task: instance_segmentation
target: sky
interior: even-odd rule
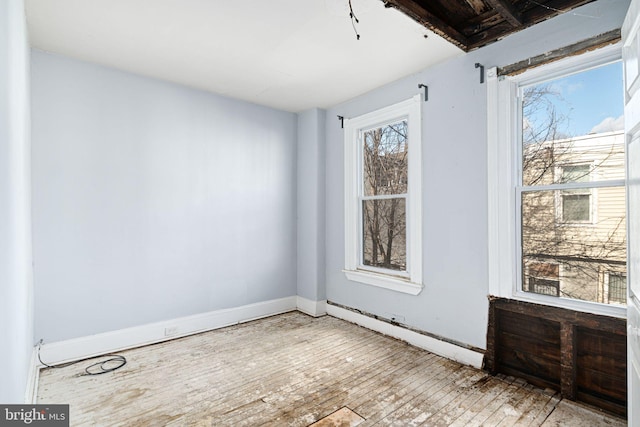
[[[557,110],[567,116],[568,119],[561,130],[569,136],[577,136],[623,129],[624,125],[623,116],[623,82],[622,63],[620,61],[587,71],[547,82],[552,90],[558,94],[553,100]]]

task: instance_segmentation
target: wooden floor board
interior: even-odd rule
[[[395,373],[399,369],[412,362],[412,354],[393,354],[387,346],[379,346],[386,353],[379,363],[371,364],[364,359],[362,364],[359,359],[352,357],[349,363],[347,372],[342,375],[338,372],[333,381],[318,382],[318,387],[300,396],[294,401],[294,405],[290,405],[286,400],[281,399],[280,403],[290,407],[281,411],[285,415],[274,417],[274,426],[287,417],[294,419],[300,417],[300,423],[296,422],[291,425],[303,425],[308,420],[310,415],[314,417],[320,417],[332,412],[337,408],[344,406],[345,399],[350,402],[349,407],[354,410],[360,396],[366,396],[370,394],[370,387],[386,383]],[[425,358],[431,355],[422,353]]]
[[[442,359],[434,357],[431,364],[418,375],[416,375],[414,380],[405,384],[400,384],[393,389],[393,400],[377,405],[377,409],[369,414],[369,418],[372,422],[378,422],[382,425],[391,425],[396,417],[401,416],[408,411],[416,401],[417,397],[423,395],[423,393],[452,373],[451,368],[441,363],[436,363]],[[370,400],[373,402],[381,400],[374,397]]]
[[[498,396],[506,391],[505,383],[494,377],[489,376],[483,380],[474,393],[471,393],[470,398],[462,402],[459,409],[455,412],[456,418],[452,418],[451,425],[460,427],[469,425],[478,415],[485,408],[493,402]]]
[[[425,403],[427,398],[438,390],[440,386],[448,382],[453,378],[452,374],[457,376],[464,372],[460,369],[458,375],[456,375],[456,371],[450,367],[444,367],[435,376],[430,377],[410,394],[403,405],[399,407],[387,412],[386,416],[378,421],[376,425],[397,425],[401,426],[406,424],[406,420],[410,418],[408,414],[422,413],[420,409],[427,406]]]
[[[308,411],[308,407],[320,399],[325,399],[325,396],[335,394],[337,390],[347,390],[349,387],[348,383],[343,386],[335,379],[348,376],[348,372],[343,369],[337,369],[332,372],[326,371],[320,371],[320,374],[307,374],[307,381],[298,380],[294,387],[277,387],[274,391],[269,393],[262,399],[271,405],[257,415],[250,412],[244,414],[240,414],[241,417],[250,417],[254,415],[263,416],[270,413],[276,423],[284,414],[293,419],[297,408],[300,416],[304,415],[303,413]],[[329,408],[335,411],[344,405],[340,404]]]
[[[319,342],[321,346],[328,346],[332,343],[336,344],[322,354],[315,351],[312,347],[300,349],[292,348],[283,348],[272,354],[275,361],[269,367],[259,366],[254,360],[255,367],[253,376],[241,375],[240,381],[235,377],[235,385],[220,388],[221,393],[213,397],[211,392],[205,390],[202,394],[192,399],[196,401],[205,400],[209,406],[227,405],[240,406],[243,400],[250,402],[260,397],[264,397],[264,400],[275,399],[272,392],[286,386],[291,393],[299,383],[304,382],[304,366],[313,365],[319,372],[335,363],[332,359],[339,358],[343,354],[350,351],[355,353],[360,352],[367,341],[362,340],[354,340],[350,343],[342,342],[335,336],[328,336]],[[298,359],[290,361],[282,355],[288,351],[299,354]],[[263,381],[264,376],[269,378],[268,384]],[[251,359],[259,358],[259,354],[254,354]],[[240,399],[240,403],[232,401],[234,398]]]
[[[437,412],[436,406],[444,406],[449,400],[444,401],[452,390],[457,389],[458,385],[469,380],[474,381],[474,379],[469,378],[469,374],[479,377],[486,375],[485,373],[458,364],[448,369],[444,376],[435,379],[427,384],[427,388],[422,388],[416,399],[411,401],[409,405],[402,412],[396,411],[395,417],[401,416],[394,421],[391,425],[402,425],[407,422],[411,425],[421,425]]]
[[[470,385],[480,380],[488,374],[480,371],[471,370],[467,368],[462,371],[465,374],[460,378],[444,387],[440,390],[430,399],[422,403],[421,407],[416,408],[420,414],[410,421],[416,425],[435,425],[443,423],[439,420],[447,417],[446,412],[441,412],[449,403],[458,397],[460,393],[468,389]],[[423,410],[426,405],[427,411]]]
[[[355,380],[349,377],[350,373],[369,376],[382,371],[383,364],[388,367],[392,361],[380,358],[389,351],[380,346],[369,348],[359,347],[346,348],[335,354],[324,352],[313,352],[315,356],[322,359],[322,361],[315,361],[313,365],[313,371],[307,373],[301,372],[297,379],[280,387],[274,385],[270,379],[269,383],[272,390],[263,397],[264,401],[272,405],[271,412],[277,422],[277,412],[283,411],[282,406],[286,406],[288,412],[298,404],[305,404],[301,406],[303,412],[315,398],[326,399],[327,391],[341,388],[339,383],[344,383],[343,389],[348,390]],[[360,367],[369,367],[372,371],[368,373]],[[376,360],[380,360],[381,366],[375,366]],[[264,416],[263,410],[260,415]],[[355,365],[359,369],[354,369]],[[342,405],[334,409],[339,409]]]
[[[329,384],[322,389],[323,393],[316,393],[313,400],[298,408],[292,415],[305,412],[317,415],[329,412],[334,408],[339,407],[344,404],[344,400],[348,400],[350,407],[355,407],[357,402],[371,394],[371,388],[375,387],[379,384],[386,382],[390,376],[394,374],[394,369],[401,359],[396,355],[388,354],[373,365],[365,365],[358,369],[354,369],[352,373],[334,384],[335,388]]]
[[[416,356],[413,363],[401,370],[399,369],[391,375],[390,380],[383,382],[384,386],[377,385],[373,387],[363,387],[359,399],[352,402],[354,410],[367,420],[375,420],[380,418],[388,411],[392,411],[403,404],[406,394],[421,384],[421,371],[431,366],[427,364],[432,358],[422,359]],[[372,388],[376,393],[371,393]],[[366,421],[363,425],[367,425]]]
[[[623,420],[567,405],[555,394],[541,390],[513,378],[501,376],[495,377],[358,326],[332,317],[313,318],[297,312],[285,314],[121,352],[129,361],[122,369],[99,376],[80,376],[90,360],[63,368],[42,370],[39,377],[38,403],[70,403],[71,426],[301,426],[307,426],[337,412],[347,414],[349,409],[364,419],[359,426],[435,426],[512,425],[551,426],[577,417],[577,425],[626,425]]]
[[[485,392],[491,391],[486,387],[487,381],[490,377],[488,374],[480,375],[476,374],[470,377],[474,381],[454,390],[448,394],[449,399],[441,399],[437,405],[433,405],[433,408],[438,410],[434,414],[423,422],[422,425],[445,426],[449,426],[464,414],[471,405],[479,400]]]
[[[401,426],[409,420],[415,425],[421,424],[420,418],[426,418],[432,414],[424,409],[429,407],[429,402],[438,400],[434,396],[446,387],[450,387],[451,383],[464,376],[467,372],[462,365],[443,359],[448,362],[442,371],[431,377],[414,392],[412,398],[407,401],[404,405],[396,409],[380,420],[379,425],[397,425]]]

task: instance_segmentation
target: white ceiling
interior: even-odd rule
[[[352,0],[353,9],[360,22],[355,25],[362,38],[357,41],[349,14],[349,0],[26,0],[26,6],[31,45],[35,48],[113,67],[264,105],[295,112],[315,107],[327,108],[348,99],[462,53],[459,49],[392,8],[385,8],[382,0]]]

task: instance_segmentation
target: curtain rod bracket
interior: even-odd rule
[[[337,117],[339,121],[340,119],[341,124],[341,128],[344,128],[344,116],[342,116],[338,115]]]
[[[481,64],[479,63],[475,63],[475,69],[480,68],[480,84],[483,84],[484,82],[485,67]]]
[[[428,86],[423,84],[418,84],[418,88],[424,88],[424,101],[427,102],[428,100]]]

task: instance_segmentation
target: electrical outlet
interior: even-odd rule
[[[166,327],[164,331],[164,335],[166,336],[170,336],[177,335],[178,333],[178,328],[177,326],[174,326],[170,327]]]

